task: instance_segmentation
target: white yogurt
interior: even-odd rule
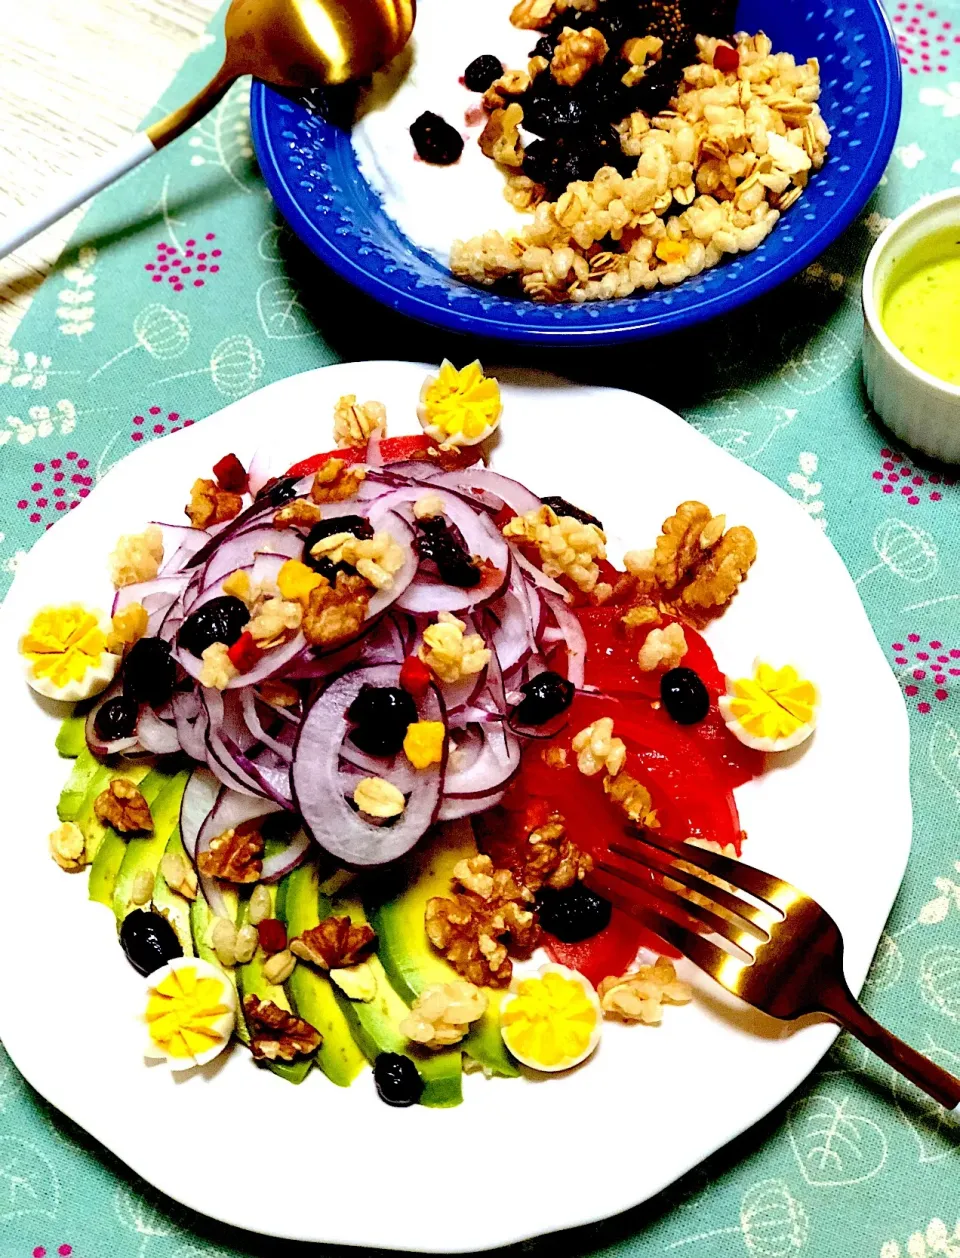
[[[375,77],[351,134],[362,174],[381,196],[386,212],[412,242],[447,262],[452,242],[494,229],[505,232],[519,228],[531,217],[509,205],[504,196],[505,178],[500,168],[482,153],[477,142],[487,117],[480,115],[481,94],[469,92],[460,81],[466,66],[480,54],[496,55],[506,68],[525,69],[538,32],[513,28],[508,18],[516,0],[484,0],[478,5],[467,0],[419,0],[414,33],[404,53]],[[426,110],[439,114],[465,137],[463,156],[451,166],[433,165],[418,159],[409,131],[410,125]]]

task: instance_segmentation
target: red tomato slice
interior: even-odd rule
[[[700,745],[695,736],[657,712],[646,701],[580,694],[571,707],[569,724],[556,738],[531,744],[525,750],[521,773],[505,797],[503,808],[474,820],[479,841],[496,865],[519,869],[526,837],[554,809],[563,815],[570,835],[580,848],[598,857],[608,850],[610,843],[630,834],[621,813],[603,792],[603,774],[588,778],[579,772],[571,745],[572,736],[601,715],[614,718],[614,733],[627,744],[626,770],[649,788],[663,836],[681,841],[694,836],[741,848],[739,820],[732,792],[713,764],[710,744]],[[595,984],[608,975],[618,975],[627,969],[641,946],[675,957],[676,952],[629,915],[615,909],[608,928],[587,940],[570,945],[548,936],[544,940],[551,957],[580,971]],[[567,765],[553,768],[542,753],[553,746],[567,751]]]
[[[385,463],[429,459],[443,467],[462,467],[477,462],[482,455],[479,446],[468,447],[451,455],[438,456],[429,452],[437,450],[436,443],[424,433],[418,435],[384,438],[380,443],[380,453]],[[365,462],[367,454],[367,446],[355,446],[319,453],[295,463],[286,474],[299,477],[316,472],[328,459],[337,458],[348,464]]]
[[[684,731],[707,752],[714,768],[729,788],[739,786],[762,771],[762,754],[744,746],[727,730],[716,702],[726,686],[726,680],[705,639],[686,624],[683,629],[688,648],[681,664],[697,672],[712,698],[710,710],[704,721],[694,726],[678,727],[662,709],[649,715],[660,724]],[[588,641],[585,683],[605,693],[626,697],[641,696],[659,700],[660,671],[644,672],[637,667],[636,658],[643,634],[627,637],[621,626],[622,608],[605,606],[579,609],[578,614]]]

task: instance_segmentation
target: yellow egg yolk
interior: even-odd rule
[[[222,1015],[229,1012],[229,1006],[223,1003],[223,982],[213,977],[198,977],[196,969],[182,966],[172,971],[151,991],[145,1015],[151,1039],[171,1057],[181,1059],[199,1056],[224,1038],[217,1024]]]
[[[97,667],[106,648],[106,637],[97,617],[81,605],[73,604],[60,607],[45,608],[37,614],[20,643],[20,651],[31,663],[33,676],[47,677],[57,688],[81,680],[90,668]]]
[[[425,428],[438,430],[448,438],[462,437],[468,442],[477,440],[496,425],[502,409],[499,386],[496,379],[485,377],[478,360],[458,370],[446,359],[441,366],[438,375],[427,384],[421,394],[420,418]]]
[[[732,695],[729,701],[729,712],[747,732],[759,738],[777,740],[789,737],[814,719],[817,702],[817,691],[813,683],[801,677],[793,666],[788,665],[778,670],[765,663],[759,663],[753,678],[741,678],[732,683]]]
[[[521,981],[515,997],[509,1001],[501,1017],[504,1040],[523,1060],[546,1067],[555,1067],[563,1062],[576,1060],[586,1052],[598,1021],[596,1006],[590,1002],[580,981],[549,971],[541,976]]]

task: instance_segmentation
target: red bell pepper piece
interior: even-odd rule
[[[426,460],[437,466],[446,467],[464,467],[476,462],[481,458],[480,446],[473,446],[451,453],[439,453],[436,443],[425,434],[381,439],[379,448],[381,457],[385,463]],[[348,465],[367,461],[367,449],[366,445],[343,448],[319,453],[299,461],[290,468],[287,475],[299,477],[314,473],[326,462],[333,458],[341,459]]]
[[[256,665],[263,653],[256,644],[252,636],[248,631],[244,631],[234,644],[228,648],[228,657],[238,672],[246,672]]]
[[[405,658],[401,667],[399,678],[400,686],[416,700],[422,699],[426,694],[431,682],[431,674],[429,668],[416,655],[410,655]]]

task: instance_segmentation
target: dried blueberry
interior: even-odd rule
[[[183,955],[183,950],[173,926],[162,916],[150,910],[136,909],[125,917],[120,928],[120,942],[129,962],[139,974],[146,976],[159,969],[172,959]]]
[[[467,67],[464,73],[464,84],[469,91],[476,92],[485,92],[503,73],[503,66],[499,59],[492,55],[481,55],[473,60]]]
[[[359,749],[371,755],[387,757],[397,754],[401,749],[408,726],[418,720],[416,705],[408,692],[398,687],[376,687],[364,684],[347,711],[347,718],[356,725],[349,738]]]
[[[433,516],[417,521],[418,535],[416,541],[417,549],[421,559],[434,562],[442,581],[460,588],[473,588],[481,583],[483,575],[480,568],[442,516]]]
[[[121,694],[102,703],[94,719],[94,730],[97,737],[104,743],[108,743],[131,737],[135,731],[139,715],[139,706],[135,701]]]
[[[129,651],[123,666],[123,694],[136,703],[144,703],[154,708],[160,707],[170,699],[176,682],[176,666],[171,654],[171,647],[169,643],[157,637],[146,637],[137,641]]]
[[[441,165],[450,165],[457,161],[461,155],[464,145],[463,137],[448,123],[440,116],[430,111],[425,111],[411,124],[409,131],[418,155],[426,162]]]
[[[543,498],[543,502],[554,510],[558,516],[569,516],[584,524],[591,524],[602,530],[603,526],[600,520],[591,514],[575,506],[559,495],[551,495]]]
[[[227,595],[210,600],[185,619],[178,633],[178,644],[199,659],[208,647],[219,642],[231,647],[241,635],[250,618],[249,610],[239,598]]]
[[[333,575],[330,576],[331,560],[321,557],[314,557],[311,553],[313,547],[320,541],[335,534],[346,532],[361,540],[368,540],[373,537],[374,531],[369,521],[365,517],[358,515],[343,515],[320,521],[310,531],[304,544],[302,556],[303,562],[332,581],[336,580],[336,570],[354,572],[353,568],[348,565],[335,565]]]
[[[696,671],[686,667],[678,667],[669,670],[661,676],[660,687],[661,700],[672,720],[685,725],[698,723],[706,717],[710,706],[710,698],[706,687]]]
[[[424,1088],[424,1083],[413,1061],[408,1057],[395,1053],[382,1053],[377,1056],[374,1068],[374,1082],[380,1099],[390,1106],[397,1107],[408,1107],[418,1103]]]
[[[544,93],[532,94],[524,106],[523,124],[525,129],[538,136],[549,137],[567,134],[583,124],[586,119],[586,110],[580,100],[566,91],[549,91]]]
[[[520,689],[524,697],[513,710],[512,719],[521,725],[538,726],[551,720],[569,708],[575,695],[575,686],[567,679],[552,671],[544,671],[523,684]]]
[[[597,934],[609,924],[611,915],[611,903],[578,881],[565,890],[560,891],[544,888],[537,894],[537,907],[541,928],[565,943],[579,942]]]

